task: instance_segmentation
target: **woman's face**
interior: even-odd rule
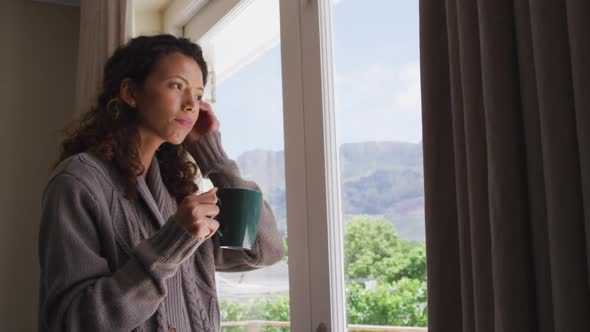
[[[147,78],[143,86],[136,95],[136,107],[138,112],[139,128],[142,134],[142,140],[148,140],[152,143],[159,145],[164,142],[180,145],[191,130],[199,115],[199,107],[204,91],[202,72],[200,67],[194,59],[180,53],[172,53],[161,59],[154,70]]]

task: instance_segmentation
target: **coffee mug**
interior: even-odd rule
[[[237,188],[219,188],[217,192],[219,212],[215,219],[219,222],[220,226],[218,230],[220,237],[220,247],[232,249],[252,249],[257,236],[263,199],[261,192],[253,190]]]

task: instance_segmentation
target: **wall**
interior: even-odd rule
[[[135,9],[135,36],[144,35],[154,35],[162,33],[163,30],[162,25],[162,21],[161,12],[154,10],[145,10]]]
[[[52,164],[57,157],[59,130],[71,119],[74,93],[78,43],[79,11],[77,7],[40,3],[29,0],[1,0],[0,5],[0,29],[2,44],[0,55],[0,150],[2,154],[0,165],[0,330],[5,331],[35,331],[37,322],[38,290],[38,279],[37,240],[42,192]]]

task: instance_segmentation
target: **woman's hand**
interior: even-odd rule
[[[194,237],[198,239],[208,239],[216,232],[219,227],[219,223],[214,218],[219,212],[219,207],[216,205],[217,201],[217,188],[213,188],[207,192],[200,195],[189,195],[185,197],[178,207],[178,208],[175,218],[176,222],[182,226]]]
[[[213,131],[219,130],[220,125],[218,120],[214,113],[210,104],[206,102],[200,102],[200,108],[197,120],[185,140],[189,143],[193,143],[199,140],[203,136]]]

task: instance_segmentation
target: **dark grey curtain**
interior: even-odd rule
[[[590,331],[590,6],[590,0],[420,0],[420,37],[426,215],[429,332],[514,331],[565,332]]]

